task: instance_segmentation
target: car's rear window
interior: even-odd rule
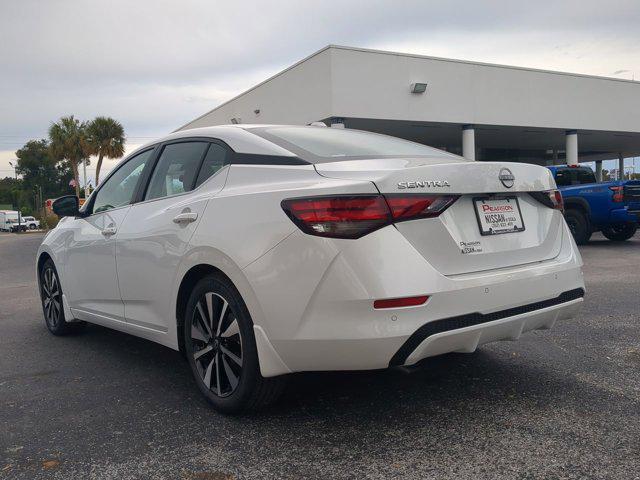
[[[589,167],[569,167],[567,168],[561,168],[557,169],[555,178],[557,186],[567,186],[584,184],[597,183],[594,172]]]
[[[390,136],[355,130],[339,128],[307,127],[285,127],[273,127],[255,128],[248,130],[314,163],[369,158],[418,157],[458,158],[452,154],[421,144]]]

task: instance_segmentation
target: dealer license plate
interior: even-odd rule
[[[487,197],[485,198],[476,198],[473,200],[480,231],[482,235],[490,235],[519,232],[525,230],[524,224],[517,197],[511,197],[493,198]]]

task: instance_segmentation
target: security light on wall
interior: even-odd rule
[[[412,83],[410,86],[410,92],[412,93],[421,94],[425,92],[427,87],[427,83]]]

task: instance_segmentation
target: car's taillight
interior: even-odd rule
[[[314,197],[282,200],[282,208],[296,225],[304,232],[313,235],[336,238],[358,238],[384,226],[389,223],[390,214],[383,197],[379,195],[359,195],[351,196]]]
[[[552,190],[537,192],[529,192],[531,196],[548,207],[562,211],[564,210],[563,198],[560,191],[556,189]]]
[[[395,222],[420,218],[426,218],[435,217],[439,215],[457,200],[458,196],[448,195],[424,195],[420,194],[410,195],[402,195],[393,194],[384,196],[387,202]]]
[[[284,211],[299,228],[306,233],[313,235],[334,238],[356,239],[385,226],[397,222],[438,216],[459,197],[448,195],[393,195],[386,196],[380,195],[349,195],[297,198],[283,200],[281,204]]]
[[[563,198],[561,192],[558,190],[550,190],[552,191],[548,191],[549,197],[550,197],[553,208],[557,209],[561,211],[564,211],[564,207]]]
[[[624,187],[622,186],[611,186],[610,189],[613,192],[612,199],[613,202],[620,203],[624,201]]]

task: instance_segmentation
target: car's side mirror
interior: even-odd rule
[[[55,214],[60,217],[71,216],[75,217],[79,215],[79,200],[77,196],[73,195],[69,195],[58,198],[52,202],[52,209]]]

